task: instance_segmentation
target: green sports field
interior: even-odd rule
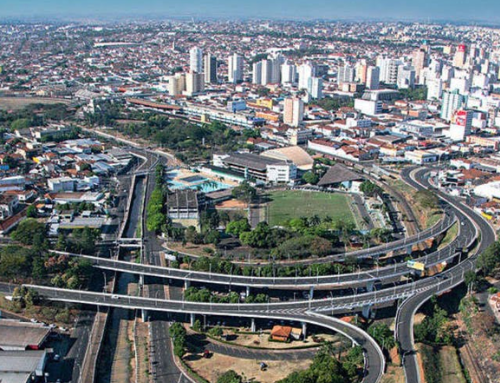
[[[278,225],[285,221],[293,218],[308,217],[316,215],[322,218],[329,216],[335,221],[342,220],[356,224],[355,218],[349,206],[352,202],[351,196],[345,194],[319,193],[315,192],[295,191],[279,191],[266,194],[270,200],[267,211],[267,215],[268,221],[271,226]]]

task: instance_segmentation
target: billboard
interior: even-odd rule
[[[457,110],[459,111],[455,111],[452,118],[452,124],[457,125],[462,127],[466,127],[467,126],[467,122],[468,112],[464,110]]]

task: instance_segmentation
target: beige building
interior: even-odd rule
[[[297,98],[287,98],[284,102],[284,113],[283,120],[285,124],[292,126],[297,127],[301,124],[303,120],[304,110],[304,103],[301,99]]]

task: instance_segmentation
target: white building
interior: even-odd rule
[[[345,83],[349,83],[354,82],[356,72],[355,67],[348,64],[338,68],[338,74],[337,78],[338,84]]]
[[[366,85],[367,89],[374,90],[379,89],[380,77],[380,69],[377,67],[370,66],[367,70],[366,81]]]
[[[203,69],[203,52],[200,48],[196,47],[193,47],[190,51],[190,68],[191,72],[202,73]]]
[[[426,83],[428,91],[427,96],[427,100],[440,100],[442,95],[443,89],[443,81],[440,79],[431,79],[426,81]]]
[[[312,98],[317,99],[322,99],[323,97],[323,79],[318,77],[311,77],[309,80],[309,84],[308,91],[312,97]]]
[[[462,110],[458,110],[454,112],[450,126],[448,131],[445,131],[446,136],[455,141],[464,141],[466,137],[471,134],[472,123],[474,114],[472,111]]]
[[[69,177],[62,177],[58,178],[52,178],[47,180],[48,189],[54,192],[62,192],[75,191],[76,185],[76,180]]]
[[[294,84],[296,81],[297,73],[297,69],[295,65],[293,64],[286,63],[281,66],[281,82],[283,85],[288,84]]]
[[[243,79],[243,70],[244,62],[243,57],[237,54],[234,54],[228,58],[228,80],[230,83],[234,83],[241,82]]]
[[[258,85],[260,85],[262,82],[262,63],[261,61],[259,62],[255,62],[252,67],[252,83]]]
[[[382,113],[382,101],[372,100],[359,99],[355,99],[355,103],[354,108],[361,113],[369,116],[373,116]]]
[[[298,87],[300,89],[308,89],[309,81],[310,78],[315,76],[315,68],[311,63],[307,63],[299,66],[298,71],[299,80]]]
[[[398,70],[397,81],[397,87],[400,89],[413,89],[415,85],[415,71],[413,67],[405,66],[401,65]]]
[[[292,163],[287,163],[285,162],[281,164],[271,164],[266,166],[267,170],[266,174],[267,176],[267,182],[274,183],[289,183],[297,178],[297,167]]]
[[[486,198],[490,200],[493,199],[500,199],[500,181],[494,181],[496,182],[491,182],[486,184],[475,187],[474,192],[477,196]]]
[[[466,98],[458,92],[458,90],[453,91],[444,91],[442,95],[442,102],[441,113],[440,117],[447,121],[451,121],[454,112],[459,109],[466,104]]]
[[[438,160],[438,155],[434,153],[430,153],[430,152],[420,150],[417,150],[413,151],[406,151],[404,156],[406,160],[418,165],[421,165],[426,163],[435,162]]]

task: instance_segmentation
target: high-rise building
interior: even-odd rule
[[[380,69],[380,81],[389,84],[396,84],[397,82],[398,72],[399,66],[403,63],[399,60],[390,59],[382,58],[378,58],[377,61],[377,65]]]
[[[414,67],[415,71],[415,75],[418,82],[421,83],[421,73],[424,68],[428,66],[428,59],[427,50],[425,49],[420,48],[420,49],[415,50],[412,55],[412,66]]]
[[[186,89],[186,77],[184,73],[178,73],[173,76],[170,76],[169,80],[169,84],[168,91],[171,96],[177,96],[182,94]]]
[[[316,71],[315,70],[315,66],[310,63],[306,63],[299,66],[298,71],[299,80],[298,87],[300,89],[308,89],[309,84],[309,80],[310,78],[315,76]]]
[[[366,62],[366,60],[362,60],[356,64],[355,69],[355,81],[360,83],[362,84],[366,84],[367,72],[368,66]]]
[[[427,90],[428,88],[427,96],[427,100],[440,100],[442,95],[443,89],[443,82],[441,79],[437,78],[435,79],[431,79],[427,81]]]
[[[203,52],[200,48],[196,47],[193,47],[190,51],[190,70],[191,72],[202,73],[203,69],[202,64],[203,66]]]
[[[297,69],[295,65],[293,64],[286,63],[281,66],[281,83],[284,84],[294,84],[296,80],[297,74]]]
[[[186,75],[186,93],[189,97],[190,96],[203,92],[204,88],[204,74],[202,73],[190,72]]]
[[[275,84],[279,84],[281,81],[281,65],[283,65],[284,61],[285,61],[283,56],[279,53],[278,53],[271,58],[272,65],[271,70],[270,83]]]
[[[312,98],[317,99],[322,99],[323,97],[323,79],[319,77],[311,77],[309,80],[309,84],[308,91],[312,97]]]
[[[355,74],[355,68],[352,66],[348,64],[338,68],[338,84],[345,83],[349,83],[354,82]]]
[[[304,109],[304,105],[303,101],[299,98],[287,98],[284,102],[284,114],[283,119],[284,123],[291,126],[298,127],[302,123],[303,119]]]
[[[444,132],[448,137],[455,141],[464,141],[466,137],[470,135],[471,133],[473,116],[473,112],[461,109],[453,112],[453,113],[449,130]]]
[[[453,62],[453,66],[460,68],[464,67],[466,60],[467,49],[466,45],[462,44],[458,45],[458,46],[454,56]]]
[[[397,87],[400,89],[413,89],[415,85],[415,71],[413,67],[405,66],[401,65],[398,70],[397,83]]]
[[[454,112],[459,109],[466,104],[466,97],[460,94],[458,90],[452,91],[444,91],[442,95],[442,101],[441,112],[440,117],[447,121],[451,121]]]
[[[266,85],[271,84],[273,68],[273,62],[270,60],[266,59],[261,61],[262,66],[261,67],[261,85]]]
[[[367,70],[366,83],[366,88],[371,90],[375,90],[379,89],[380,77],[380,69],[377,67],[370,66]]]
[[[231,83],[237,83],[242,81],[243,79],[243,68],[244,64],[243,57],[237,54],[234,54],[228,58],[228,81]]]
[[[260,85],[262,82],[262,62],[260,61],[261,62],[256,62],[253,64],[252,71],[252,83],[255,84]]]
[[[216,84],[217,82],[217,59],[216,57],[209,54],[208,54],[204,56],[204,75],[205,83]]]

